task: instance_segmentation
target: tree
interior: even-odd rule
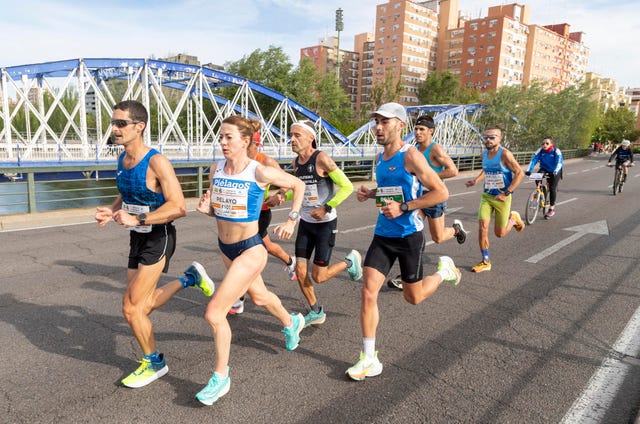
[[[394,68],[390,67],[386,69],[384,81],[377,80],[375,81],[371,90],[371,96],[372,110],[376,110],[381,105],[388,102],[396,101],[403,88],[399,77],[396,78]]]
[[[545,136],[553,136],[561,148],[573,148],[586,147],[590,141],[589,136],[599,123],[597,103],[591,99],[591,91],[586,85],[571,87],[557,93],[551,92],[547,83],[535,82],[527,87],[519,86],[501,87],[498,91],[489,92],[486,98],[487,110],[481,119],[483,125],[499,125],[505,130],[506,144],[515,149],[536,149]]]
[[[610,108],[605,113],[602,122],[600,135],[602,138],[615,144],[620,143],[623,139],[636,140],[640,135],[640,131],[636,130],[636,117],[633,112],[626,107],[621,107],[614,109]]]
[[[418,91],[417,95],[421,104],[462,104],[475,103],[480,100],[480,92],[470,89],[461,86],[460,77],[453,73],[446,71],[442,73],[432,72],[428,75],[427,79],[418,86]]]

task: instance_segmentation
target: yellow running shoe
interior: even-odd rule
[[[168,373],[168,367],[164,359],[164,355],[160,354],[161,361],[157,363],[149,361],[148,359],[144,358],[140,361],[140,366],[132,373],[121,381],[122,385],[132,388],[139,388],[147,385]]]
[[[519,213],[513,210],[510,214],[510,219],[512,219],[515,221],[514,226],[517,232],[523,232],[525,228],[525,224],[521,217]]]
[[[472,272],[479,273],[479,272],[490,271],[491,269],[491,262],[487,261],[482,260],[482,261],[472,268]]]

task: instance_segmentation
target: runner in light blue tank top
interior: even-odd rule
[[[483,139],[486,150],[482,156],[482,164],[483,168],[480,174],[473,179],[466,182],[466,186],[471,187],[483,181],[483,191],[478,212],[479,230],[479,244],[482,256],[482,260],[472,268],[472,272],[482,272],[491,270],[492,265],[489,259],[489,227],[491,218],[495,213],[494,234],[499,238],[504,237],[515,227],[517,232],[522,232],[526,227],[518,212],[511,210],[512,193],[518,186],[522,180],[524,173],[511,152],[500,145],[502,138],[502,132],[501,127],[489,127],[483,134]]]

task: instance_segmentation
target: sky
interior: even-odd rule
[[[0,67],[5,67],[80,58],[159,58],[181,53],[197,56],[201,63],[222,64],[240,59],[258,49],[265,51],[271,46],[281,47],[292,63],[297,64],[300,48],[316,45],[320,38],[335,35],[335,10],[343,8],[344,28],[340,35],[340,48],[352,51],[354,35],[365,32],[374,32],[376,4],[386,3],[382,0],[235,0],[231,2],[219,0],[111,0],[102,2],[69,0],[0,0],[0,26],[3,36],[0,42]],[[542,25],[568,23],[572,32],[584,32],[583,40],[590,50],[588,70],[613,79],[622,87],[640,87],[640,51],[638,40],[640,32],[640,7],[637,0],[522,0],[518,2],[530,6],[530,23]],[[460,10],[473,17],[486,16],[488,7],[516,2],[496,0],[459,0]]]

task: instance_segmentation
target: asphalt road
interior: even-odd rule
[[[207,300],[198,290],[185,289],[152,315],[158,347],[166,356],[170,374],[142,389],[120,387],[119,380],[136,368],[140,350],[120,312],[128,247],[128,233],[114,224],[100,230],[91,220],[87,211],[64,222],[48,222],[44,214],[21,230],[6,225],[1,233],[0,302],[1,369],[0,423],[170,423],[181,422],[260,423],[472,423],[591,422],[624,423],[634,420],[640,400],[640,363],[637,350],[622,335],[639,340],[630,323],[640,303],[640,213],[640,168],[633,168],[623,194],[611,196],[612,170],[605,167],[605,156],[569,161],[560,189],[556,216],[499,239],[491,235],[492,271],[474,275],[469,269],[479,261],[476,214],[481,189],[464,187],[465,176],[447,182],[450,191],[448,223],[461,218],[470,234],[464,246],[452,241],[427,247],[429,272],[434,272],[438,255],[450,255],[463,272],[459,287],[442,285],[433,296],[415,307],[404,302],[401,293],[384,288],[379,300],[381,319],[376,342],[384,372],[363,382],[348,381],[343,372],[356,361],[361,347],[359,308],[361,283],[352,283],[345,274],[315,288],[328,316],[325,324],[303,330],[301,345],[293,352],[286,351],[279,323],[262,309],[249,304],[242,315],[230,318],[233,334],[231,365],[232,391],[211,407],[202,406],[194,397],[211,376],[214,356],[211,332],[202,317]],[[204,264],[215,282],[225,273],[217,250],[214,220],[194,212],[177,222],[178,247],[164,284],[180,274],[195,259]],[[364,253],[372,237],[376,211],[372,203],[358,203],[354,195],[339,208],[339,231],[333,258],[341,258],[353,247]],[[289,310],[305,312],[304,298],[276,260],[270,259],[263,277]],[[514,194],[514,209],[521,211],[532,184],[527,182]],[[274,224],[285,220],[286,208],[274,211]],[[293,241],[283,241],[283,247],[292,252]]]

